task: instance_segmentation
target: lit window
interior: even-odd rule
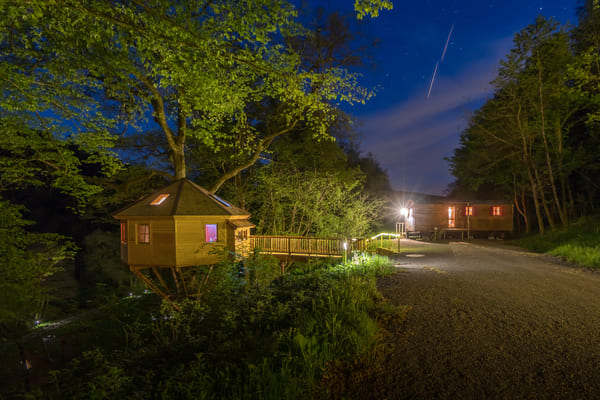
[[[473,216],[473,207],[466,207],[465,211],[465,215],[469,216]]]
[[[150,225],[148,224],[138,224],[137,227],[137,233],[138,243],[145,244],[149,244],[150,242]]]
[[[500,206],[493,206],[492,209],[492,215],[495,216],[501,216],[502,214],[502,207]]]
[[[205,227],[205,242],[208,243],[215,242],[218,240],[217,233],[217,224],[206,224]]]
[[[127,244],[127,222],[122,221],[120,225],[121,237],[120,241],[121,241],[122,244]]]
[[[451,228],[455,228],[456,212],[456,207],[448,207],[448,227]]]
[[[454,207],[448,207],[448,218],[451,219],[455,219],[456,217],[456,208]]]
[[[169,194],[160,194],[149,204],[153,205],[157,205],[155,206],[162,204],[169,196]]]

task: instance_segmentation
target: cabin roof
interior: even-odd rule
[[[511,201],[503,200],[469,200],[447,199],[441,199],[443,200],[427,201],[421,202],[417,202],[417,204],[441,204],[462,205],[509,205],[513,203]]]
[[[119,219],[130,217],[181,216],[250,216],[247,212],[239,208],[211,193],[189,180],[184,178],[177,181],[143,198],[134,204],[115,213],[113,217]]]
[[[244,219],[232,219],[228,221],[234,228],[252,228],[256,227],[256,225],[249,221]]]

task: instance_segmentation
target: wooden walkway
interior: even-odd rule
[[[262,253],[276,255],[316,257],[342,257],[345,250],[357,250],[357,241],[353,241],[340,238],[319,238],[311,237],[289,236],[258,235],[249,237],[249,244],[251,249],[257,248]]]

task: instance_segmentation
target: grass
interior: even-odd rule
[[[251,258],[241,270],[239,265],[223,265],[214,271],[200,298],[179,302],[180,310],[174,309],[169,303],[159,304],[148,302],[146,296],[118,301],[103,309],[48,332],[58,338],[75,336],[80,356],[51,374],[50,384],[37,389],[36,398],[95,398],[268,399],[292,399],[313,398],[330,365],[349,364],[355,359],[364,357],[376,348],[381,329],[378,321],[399,320],[405,318],[405,312],[385,302],[376,287],[376,278],[395,271],[388,257],[358,253],[343,263],[334,264],[329,260],[319,268],[315,263],[283,276],[273,273],[280,269],[276,261],[265,257]],[[344,376],[330,375],[329,383]],[[320,391],[326,397],[328,391],[326,387]]]
[[[548,232],[544,236],[537,235],[533,235],[519,239],[514,241],[515,244],[537,252],[541,252],[559,256],[570,262],[582,266],[596,268],[600,268],[600,216],[595,216],[581,219],[566,228]]]

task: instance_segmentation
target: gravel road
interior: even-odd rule
[[[529,398],[600,399],[600,273],[566,265],[553,258],[499,246],[492,247],[471,243],[433,244],[403,240],[402,247],[408,253],[395,259],[400,272],[379,281],[380,290],[391,303],[412,307],[406,320],[395,332],[389,344],[391,351],[383,362],[380,376],[372,380],[373,388],[364,387],[351,391],[353,398],[423,399],[514,399]]]

